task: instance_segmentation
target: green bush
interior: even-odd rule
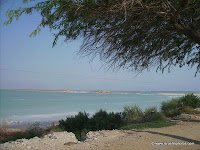
[[[157,109],[154,105],[153,107],[146,108],[145,111],[145,116],[144,117],[150,113],[152,113],[152,114],[148,120],[147,119],[148,122],[157,121],[166,121],[167,120],[165,115],[162,113],[157,111]]]
[[[186,94],[186,95],[180,98],[180,100],[183,104],[185,106],[189,106],[193,108],[195,108],[200,107],[200,98],[197,96],[193,94]]]
[[[109,130],[119,128],[123,123],[122,118],[120,113],[113,113],[115,112],[108,113],[105,111],[101,110],[97,112],[96,112],[90,120],[90,122],[89,120],[90,129],[95,131],[96,130],[104,130],[102,129]]]
[[[144,116],[144,114],[141,108],[138,107],[140,106],[134,105],[132,106],[125,106],[123,111],[122,114],[124,121],[129,124],[129,123],[133,123]]]
[[[73,116],[68,118],[64,121],[65,120],[60,120],[59,123],[59,127],[64,129],[69,132],[73,132],[77,138],[77,139],[81,140],[82,139],[81,135],[82,131],[83,131],[88,128],[89,124],[88,126],[89,118],[89,114],[85,112],[79,112],[78,115]]]
[[[200,114],[200,111],[195,110],[195,109],[190,106],[187,106],[183,108],[183,112],[189,114]]]
[[[193,109],[199,107],[200,107],[200,98],[196,96],[193,94],[187,94],[184,96],[179,98],[175,98],[165,102],[162,102],[161,106],[161,110],[164,115],[168,117],[173,117],[181,114],[182,113],[193,113],[197,112]]]
[[[157,109],[154,105],[153,107],[149,107],[145,109],[145,113],[149,113],[155,111],[153,112],[157,112]]]
[[[79,112],[78,115],[72,116],[73,117],[69,117],[64,121],[65,120],[60,120],[59,122],[59,126],[70,132],[77,130],[81,130],[87,127],[88,125],[89,117],[88,119],[89,114],[85,112]]]
[[[166,121],[167,119],[165,115],[163,113],[159,112],[155,112],[155,114],[154,112],[149,120],[150,122],[155,121]]]
[[[95,131],[98,130],[107,130],[116,129],[122,126],[123,122],[120,113],[113,113],[115,112],[107,113],[106,111],[100,110],[94,114],[92,118],[89,118],[87,113],[85,112],[79,112],[78,115],[73,116],[75,117],[70,117],[65,120],[60,120],[59,123],[59,128],[63,128],[65,130],[69,132],[73,132],[78,140],[82,140],[85,138],[85,134],[89,131],[91,130]]]
[[[179,99],[170,99],[172,100],[162,102],[161,106],[161,110],[163,114],[167,117],[173,117],[178,115],[181,114],[181,108],[179,104],[179,102],[180,104]]]

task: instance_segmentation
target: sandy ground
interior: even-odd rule
[[[113,134],[107,137],[97,139],[96,141],[91,141],[92,146],[88,147],[87,142],[84,143],[71,146],[71,149],[81,149],[110,150],[191,150],[200,150],[200,123],[182,122],[183,123],[179,123],[175,126],[168,127],[155,129],[139,130],[119,131],[119,133]],[[170,142],[171,142],[183,144],[192,144],[192,145],[156,145],[156,143],[159,144],[166,143],[170,144]]]
[[[169,127],[159,128],[140,130],[129,130],[125,131],[119,130],[105,131],[89,132],[88,137],[85,142],[79,142],[76,144],[69,144],[59,143],[53,140],[40,149],[44,149],[45,150],[49,149],[68,150],[89,150],[87,149],[96,150],[200,150],[200,122],[178,122],[177,125]],[[5,149],[8,150],[18,150],[27,149],[27,147],[23,148],[18,148],[14,147],[13,149]],[[32,143],[35,145],[40,143]],[[169,145],[163,145],[167,143]],[[34,149],[33,147],[29,149]],[[177,144],[179,145],[172,145]]]

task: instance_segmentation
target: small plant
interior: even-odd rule
[[[153,107],[150,107],[145,110],[145,115],[149,114],[150,112],[151,114],[151,116],[150,116],[148,121],[150,122],[155,121],[166,121],[167,120],[165,115],[162,113],[157,111],[157,109],[154,105]]]
[[[166,116],[162,113],[160,112],[157,112],[153,113],[149,120],[150,122],[155,121],[166,121],[167,120]]]
[[[6,130],[4,127],[4,130],[0,130],[0,143],[3,143],[9,141],[15,141],[15,140],[23,138],[28,139],[35,137],[35,136],[40,137],[49,132],[48,130],[42,129],[41,130],[40,125],[39,123],[35,123],[31,125],[27,128],[29,129],[23,130],[21,130],[9,131],[8,127]]]
[[[162,102],[161,106],[161,110],[163,114],[167,117],[173,117],[178,115],[182,113],[181,112],[182,107],[180,105],[180,100],[178,99],[170,99],[172,100]]]
[[[175,98],[165,102],[162,102],[161,109],[164,115],[168,117],[173,117],[181,114],[182,113],[193,113],[198,112],[193,109],[199,107],[200,107],[200,98],[196,96],[193,94],[186,94],[185,96],[178,98],[175,99]]]
[[[145,109],[145,114],[151,112],[157,112],[157,109],[154,105],[153,107],[149,107]]]
[[[187,114],[200,114],[200,111],[198,111],[193,108],[189,106],[187,106],[183,108],[183,112]]]
[[[54,132],[61,132],[65,131],[64,127],[60,127],[59,125],[55,126],[51,126],[49,129],[51,133]]]
[[[186,95],[180,98],[180,100],[183,104],[185,106],[189,106],[193,108],[195,108],[200,107],[200,98],[197,96],[193,94],[186,94]]]
[[[40,124],[41,123],[37,122],[33,124],[31,124],[28,128],[26,132],[29,134],[26,136],[30,136],[27,138],[31,138],[37,136],[41,136],[42,134],[40,126]]]
[[[122,111],[123,118],[125,121],[125,122],[129,123],[133,123],[144,116],[144,114],[141,108],[138,107],[140,106],[134,105],[132,106],[125,106],[123,112]]]

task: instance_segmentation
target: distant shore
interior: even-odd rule
[[[152,92],[162,92],[160,93],[155,93],[155,95],[159,95],[172,96],[183,96],[187,93],[194,93],[194,95],[199,96],[200,96],[200,93],[196,93],[196,92],[200,92],[200,91],[132,91],[134,92],[128,91],[120,91],[104,90],[89,91],[85,90],[78,90],[62,89],[2,89],[5,90],[10,90],[25,91],[29,91],[46,92],[57,92],[74,93],[91,93],[108,94],[136,94],[141,95],[139,94],[144,94],[143,92],[151,93]]]
[[[24,121],[26,122],[18,121],[8,121],[4,122],[4,125],[9,128],[14,129],[26,129],[30,127],[30,126],[36,124],[40,124],[38,125],[42,128],[46,128],[49,127],[53,125],[57,125],[59,122],[59,120],[52,121],[52,120],[50,121],[34,121],[30,122]]]

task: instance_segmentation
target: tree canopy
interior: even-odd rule
[[[53,44],[55,46],[60,36],[65,37],[65,41],[74,40],[82,36],[84,40],[79,52],[83,56],[100,56],[100,59],[115,68],[120,68],[134,70],[140,72],[151,67],[155,67],[159,70],[163,71],[177,65],[180,67],[187,65],[190,67],[196,67],[196,73],[200,72],[200,0],[115,0],[45,0],[39,2],[33,6],[29,7],[22,7],[16,10],[9,10],[7,13],[8,20],[5,24],[11,23],[14,18],[18,19],[23,14],[32,14],[33,12],[37,12],[41,14],[42,20],[36,29],[32,32],[31,36],[35,36],[43,27],[49,27],[54,33],[55,38]],[[30,3],[35,0],[23,0],[23,3]]]

